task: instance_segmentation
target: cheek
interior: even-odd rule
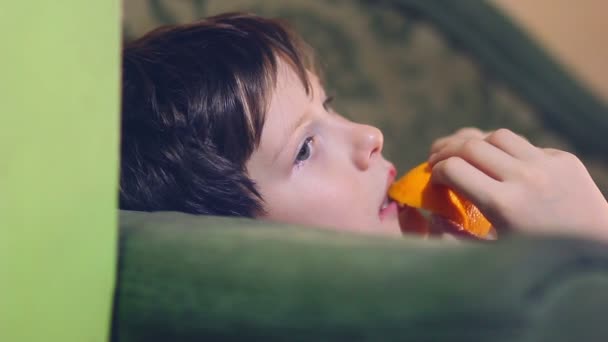
[[[353,178],[334,175],[328,171],[314,176],[309,174],[304,177],[295,177],[288,183],[278,188],[271,197],[267,198],[267,203],[269,207],[269,218],[280,221],[294,223],[327,226],[337,226],[352,225],[357,216],[356,213],[361,213],[363,208],[360,202],[361,198],[357,194],[357,182],[352,182]]]

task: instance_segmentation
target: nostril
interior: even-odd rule
[[[372,158],[374,154],[378,153],[380,152],[380,148],[379,147],[375,147],[375,149],[374,147],[370,153],[369,157]]]

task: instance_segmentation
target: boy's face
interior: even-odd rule
[[[386,193],[396,174],[395,167],[382,156],[383,136],[379,129],[350,121],[336,113],[328,106],[326,94],[315,75],[309,73],[313,91],[308,96],[301,82],[291,68],[284,63],[279,63],[277,82],[266,118],[259,147],[252,155],[247,164],[248,174],[256,183],[265,202],[266,218],[275,221],[381,234],[400,235],[397,205],[392,202],[386,207]]]

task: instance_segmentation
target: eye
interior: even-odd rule
[[[324,109],[329,112],[330,111],[334,110],[333,109],[331,105],[332,101],[333,103],[334,98],[333,96],[329,96],[324,100],[323,105]]]
[[[295,160],[295,164],[298,164],[303,162],[309,159],[311,155],[312,151],[312,147],[311,145],[313,141],[313,137],[307,137],[301,147],[297,155]]]

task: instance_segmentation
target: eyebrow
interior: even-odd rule
[[[281,148],[278,149],[272,159],[272,164],[274,164],[278,158],[280,154],[284,151],[288,144],[290,137],[292,137],[295,131],[305,123],[309,117],[308,111],[306,111],[296,120],[291,124],[287,130],[285,130],[286,134],[284,136],[281,140]]]

